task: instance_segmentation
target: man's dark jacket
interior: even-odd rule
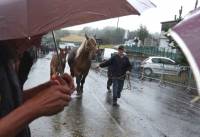
[[[127,56],[123,55],[123,57],[121,57],[117,54],[113,56],[108,60],[104,62],[99,65],[101,67],[107,67],[109,68],[108,72],[109,71],[110,74],[111,72],[110,76],[111,74],[113,78],[115,78],[121,77],[125,78],[126,71],[131,71],[131,65],[129,60]]]

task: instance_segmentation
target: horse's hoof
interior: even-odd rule
[[[81,98],[82,97],[82,93],[78,93],[76,94],[77,98]]]
[[[80,90],[80,93],[83,94],[83,90]]]
[[[82,95],[83,91],[83,87],[80,88],[80,92]]]

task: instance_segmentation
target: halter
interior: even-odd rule
[[[130,76],[131,78],[130,74],[124,74],[118,77],[115,77],[111,76],[107,78],[114,80],[112,79],[123,80],[125,81],[123,82],[127,82],[126,87],[125,87],[121,90],[131,90],[132,88],[131,81]],[[102,74],[99,69],[95,69],[96,73],[99,73],[101,76]]]
[[[84,49],[88,51],[90,52],[91,55],[92,52],[89,51],[93,51],[94,50],[96,46],[96,42],[95,39],[91,38],[86,39],[88,38],[86,38],[84,42],[84,43],[81,44],[81,45],[77,51],[76,58],[80,55],[80,52]],[[93,44],[91,41],[92,39],[94,42]]]

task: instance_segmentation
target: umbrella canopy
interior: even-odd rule
[[[147,0],[0,0],[0,40],[16,39],[20,38],[31,37],[40,34],[46,33],[53,30],[65,27],[72,26],[85,23],[111,18],[134,14],[139,15],[143,11],[148,8],[155,7],[154,4]]]
[[[170,32],[171,36],[175,39],[186,56],[186,57],[188,60],[192,69],[196,80],[198,91],[199,95],[200,93],[200,53],[200,30],[200,8],[199,8],[194,11],[193,11],[185,17],[183,21],[182,21],[174,27],[172,29]]]

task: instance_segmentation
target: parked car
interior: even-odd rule
[[[151,56],[146,59],[141,63],[141,67],[144,72],[145,75],[150,76],[152,74],[162,74],[177,75],[181,73],[182,70],[183,72],[183,67],[179,65],[173,60],[169,58],[165,57]]]

